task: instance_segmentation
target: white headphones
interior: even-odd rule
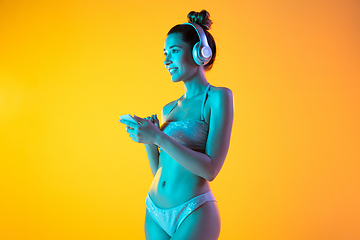
[[[201,26],[195,23],[185,23],[182,25],[190,25],[194,27],[199,37],[200,41],[195,44],[192,51],[193,57],[194,60],[197,65],[204,65],[208,63],[211,59],[212,55],[212,51],[208,44],[206,36]]]

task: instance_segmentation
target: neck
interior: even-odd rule
[[[185,92],[184,98],[186,99],[190,99],[198,95],[203,94],[208,84],[207,80],[203,71],[200,72],[202,73],[196,74],[198,75],[189,81],[184,82]]]

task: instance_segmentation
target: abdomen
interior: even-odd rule
[[[156,205],[161,208],[171,208],[179,205],[187,201],[196,196],[204,193],[210,190],[209,184],[207,180],[192,173],[183,167],[170,157],[166,152],[162,151],[159,157],[159,168],[154,178],[149,191],[150,196]]]

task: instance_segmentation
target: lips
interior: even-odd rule
[[[176,67],[172,67],[174,68],[169,68],[168,70],[171,75],[172,75],[179,69]]]

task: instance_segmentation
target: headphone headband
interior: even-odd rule
[[[202,27],[199,25],[195,23],[185,23],[182,25],[190,25],[194,27],[195,28],[201,42],[201,45],[204,46],[209,46],[207,40],[207,39]]]

